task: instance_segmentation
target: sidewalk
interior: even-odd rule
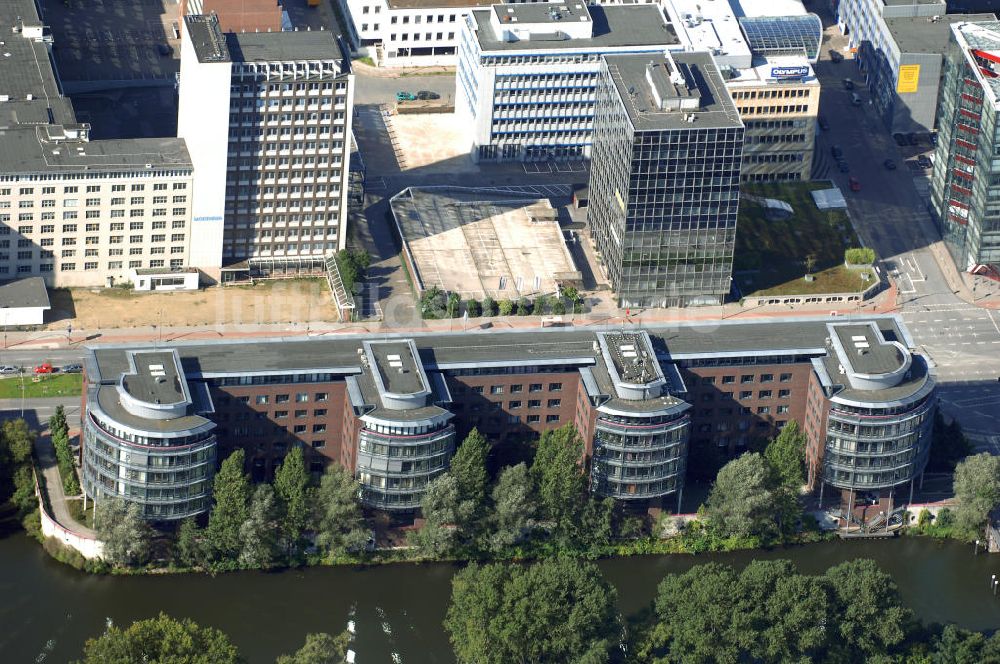
[[[45,478],[45,489],[48,494],[48,504],[51,510],[51,515],[57,523],[68,531],[84,537],[96,538],[96,532],[73,519],[68,510],[57,463],[53,444],[47,430],[41,432],[35,442],[35,450],[38,469]]]
[[[439,75],[453,75],[457,69],[453,66],[409,67],[385,67],[371,66],[355,58],[350,64],[355,74],[378,78],[400,78],[414,76]]]

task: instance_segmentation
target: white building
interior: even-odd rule
[[[100,286],[127,279],[128,270],[191,266],[191,198],[193,187],[192,164],[183,140],[172,138],[109,140],[90,140],[90,125],[78,123],[69,99],[62,97],[50,56],[51,36],[31,0],[8,0],[0,5],[0,24],[5,27],[0,65],[0,196],[0,279],[20,279],[37,276],[54,286]]]
[[[472,11],[463,27],[456,80],[456,113],[472,127],[471,145],[474,159],[490,161],[545,160],[589,159],[597,83],[603,54],[655,53],[683,48],[675,30],[656,5],[589,6],[581,2],[502,5]]]
[[[45,282],[41,277],[32,277],[0,285],[0,324],[5,329],[12,326],[29,325],[39,325],[43,323],[45,312],[51,309],[50,303]]]
[[[329,31],[222,34],[216,16],[188,16],[182,40],[178,134],[187,141],[199,183],[192,216],[199,242],[193,249],[193,262],[218,278],[228,265],[244,272],[260,260],[272,266],[315,267],[326,255],[346,246],[347,191],[354,80],[336,35]]]
[[[454,65],[460,29],[471,9],[490,5],[497,0],[337,0],[348,20],[352,24],[359,43],[357,47],[360,52],[369,56],[379,65],[389,67]]]

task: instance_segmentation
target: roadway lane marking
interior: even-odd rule
[[[992,314],[992,310],[989,310],[986,312],[989,318],[998,334],[999,336],[1000,334],[1000,327],[997,323]]]

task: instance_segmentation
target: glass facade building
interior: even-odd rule
[[[952,27],[952,38],[946,55],[939,111],[939,137],[931,183],[932,203],[947,246],[960,269],[972,270],[985,265],[995,273],[1000,267],[1000,164],[995,155],[1000,146],[1000,128],[996,125],[1000,95],[1000,21],[958,24]]]
[[[656,56],[607,56],[597,102],[588,217],[594,238],[621,306],[681,306],[718,303],[729,293],[737,218],[744,126],[709,53],[686,53]]]
[[[817,62],[821,45],[823,28],[820,18],[815,14],[809,14],[794,16],[759,16],[738,18],[741,28],[752,51],[757,54],[766,56],[793,55],[805,54],[812,64]]]

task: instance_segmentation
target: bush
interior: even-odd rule
[[[344,250],[336,253],[336,262],[344,287],[348,294],[354,294],[355,283],[363,279],[365,271],[369,266],[371,261],[370,256],[366,250]]]
[[[558,299],[553,302],[551,310],[554,315],[562,315],[566,313],[566,305],[562,299]]]
[[[482,316],[487,317],[491,317],[497,315],[497,305],[495,300],[491,296],[486,296],[482,303]]]
[[[43,540],[42,545],[43,550],[56,560],[63,563],[71,566],[78,570],[84,570],[87,566],[87,559],[80,553],[76,550],[68,546],[64,545],[58,540],[52,537],[48,537]]]
[[[518,299],[516,312],[518,316],[524,316],[531,315],[532,311],[532,303],[526,298],[522,297]]]
[[[924,528],[930,525],[932,521],[932,516],[928,510],[925,508],[920,511],[918,515],[917,526],[919,528]]]
[[[508,299],[500,300],[498,307],[500,316],[510,316],[514,310],[514,306],[513,302]]]
[[[540,295],[535,298],[532,309],[535,315],[544,315],[549,306],[549,298],[544,295]]]
[[[845,262],[850,265],[866,265],[875,262],[875,251],[867,246],[862,248],[850,248],[845,251]]]
[[[939,512],[935,520],[935,524],[940,528],[949,528],[955,525],[955,518],[953,512],[948,508],[942,508]]]
[[[461,297],[456,293],[453,292],[448,294],[447,299],[447,308],[446,313],[448,318],[456,318],[459,316],[461,307]]]
[[[469,318],[476,318],[480,316],[482,311],[479,301],[474,299],[469,299],[466,304],[466,312]]]
[[[436,286],[432,286],[431,288],[424,292],[420,299],[420,309],[421,317],[425,319],[439,319],[444,317],[448,306],[448,299],[446,293]]]

